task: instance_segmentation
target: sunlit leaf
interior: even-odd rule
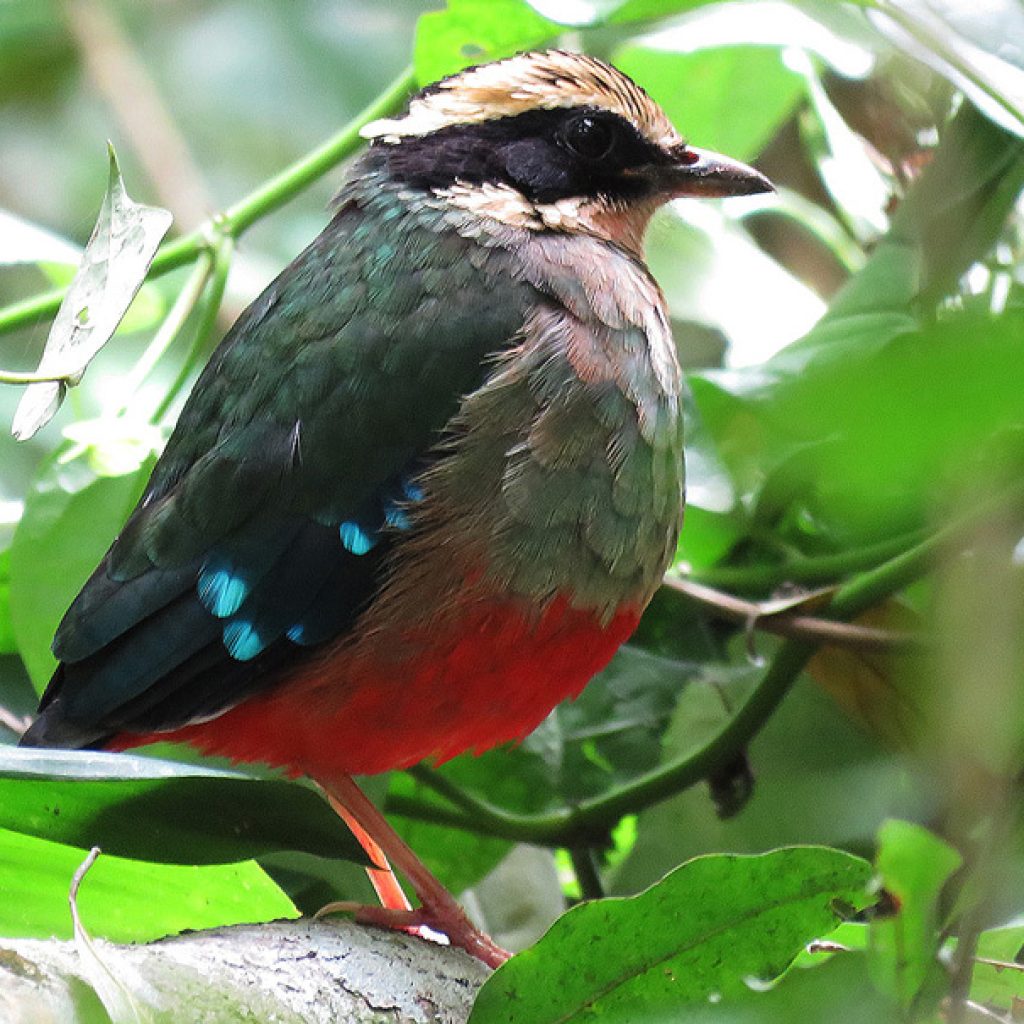
[[[203,866],[175,866],[104,856],[95,864],[79,894],[79,911],[91,934],[119,942],[148,941],[184,930],[298,917],[295,907],[258,865],[250,861],[236,864]],[[11,937],[72,938],[72,925],[68,907],[68,890],[72,876],[85,857],[84,850],[12,832],[0,831],[0,884],[5,898],[0,902],[0,934]]]
[[[44,465],[27,495],[25,510],[14,536],[10,554],[11,622],[19,650],[35,686],[41,691],[48,681],[56,662],[48,649],[60,619],[113,540],[139,496],[149,474],[148,462],[133,474],[99,478],[81,458],[65,464],[53,459]]]
[[[296,850],[323,856],[365,861],[360,848],[340,819],[317,794],[306,786],[279,780],[247,778],[241,775],[143,757],[87,751],[59,751],[0,748],[0,827],[83,848],[95,846],[118,856],[165,863],[204,864],[238,861],[277,851]]]
[[[981,6],[963,3],[959,0],[878,0],[878,11],[869,12],[874,22],[893,43],[943,76],[959,89],[987,116],[1002,127],[1019,135],[1024,135],[1024,9],[1017,0],[992,0]]]
[[[760,362],[806,332],[824,312],[824,303],[806,286],[767,255],[729,214],[725,205],[681,199],[657,217],[649,234],[647,248],[648,263],[664,290],[672,317],[697,322],[720,329],[730,341],[727,359],[730,365],[744,366]]]
[[[0,209],[0,265],[25,264],[77,264],[81,256],[80,248],[64,238],[7,210]]]
[[[449,0],[446,10],[422,14],[417,24],[415,48],[415,66],[419,82],[424,85],[468,66],[496,59],[538,46],[555,37],[562,30],[561,26],[537,13],[525,0]]]
[[[997,1007],[1006,1012],[1024,1004],[1024,925],[1018,924],[984,931],[979,937],[976,952],[977,962],[972,975],[971,998],[976,1002]]]
[[[838,850],[808,847],[784,849],[754,857],[720,855],[701,857],[684,864],[646,892],[628,899],[608,899],[582,904],[562,916],[538,944],[502,966],[485,984],[474,1007],[470,1024],[539,1024],[597,1019],[610,1022],[667,1019],[688,1007],[750,998],[752,987],[760,988],[782,974],[807,942],[830,932],[840,920],[839,907],[862,908],[868,901],[864,891],[872,869],[865,861]]]
[[[29,385],[19,404],[11,430],[20,441],[29,438],[53,417],[63,400],[67,387],[78,383],[87,366],[113,334],[143,282],[158,247],[173,218],[168,211],[135,203],[126,194],[112,146],[108,187],[100,213],[84,253],[81,266],[64,299],[54,321],[37,372],[60,380]]]
[[[804,95],[804,80],[785,66],[778,50],[766,47],[724,47],[692,53],[673,53],[633,44],[618,50],[613,57],[617,66],[645,88],[662,107],[676,126],[696,146],[722,152],[740,160],[754,159]]]

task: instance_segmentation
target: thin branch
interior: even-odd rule
[[[770,603],[749,601],[690,580],[667,576],[662,586],[710,608],[725,618],[746,623],[749,628],[766,631],[787,637],[811,639],[822,643],[868,651],[905,652],[925,649],[928,645],[924,637],[908,631],[889,630],[783,611],[776,611]]]
[[[7,729],[15,735],[20,738],[32,723],[34,717],[30,715],[24,715],[20,716],[11,711],[7,707],[0,706],[0,725]]]
[[[413,69],[406,69],[392,84],[334,136],[221,214],[216,214],[194,231],[163,246],[151,265],[148,280],[153,279],[194,261],[200,253],[212,247],[211,239],[223,234],[236,239],[252,224],[282,206],[353,153],[361,144],[359,130],[369,121],[395,113],[416,83]],[[0,333],[55,314],[67,289],[54,289],[0,309]],[[34,381],[15,381],[20,384]]]
[[[15,385],[29,385],[39,383],[48,383],[67,382],[68,374],[60,374],[56,375],[36,372],[24,372],[0,370],[0,383]]]

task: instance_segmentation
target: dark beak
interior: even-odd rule
[[[675,159],[673,163],[659,167],[657,171],[658,185],[673,198],[691,197],[718,198],[758,194],[774,191],[774,187],[767,177],[748,165],[720,154],[687,146],[678,148],[673,154]]]

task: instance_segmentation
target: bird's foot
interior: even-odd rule
[[[420,907],[408,910],[364,905],[353,901],[344,901],[327,904],[316,913],[317,918],[334,913],[352,913],[356,922],[405,932],[434,942],[437,935],[445,937],[452,946],[462,949],[492,968],[497,968],[511,956],[510,952],[497,945],[488,935],[476,927],[458,904],[453,902],[437,908]]]

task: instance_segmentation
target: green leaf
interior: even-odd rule
[[[871,15],[874,24],[885,33],[891,42],[947,79],[989,118],[1008,131],[1024,137],[1024,10],[1018,0],[990,0],[982,12],[957,0],[897,0],[884,5],[882,11]]]
[[[165,863],[206,864],[239,861],[276,851],[293,850],[365,863],[365,855],[352,835],[317,792],[301,784],[277,780],[248,778],[240,774],[142,757],[86,751],[59,751],[0,748],[0,827],[83,848],[95,846],[118,856]]]
[[[501,58],[525,49],[536,47],[559,34],[561,26],[539,14],[523,0],[449,0],[445,11],[422,14],[417,24],[414,59],[418,82],[423,85],[456,72],[468,66]]]
[[[57,413],[69,386],[77,384],[89,363],[113,335],[144,280],[160,242],[173,220],[169,211],[134,203],[127,195],[113,148],[109,147],[109,185],[94,229],[84,252],[82,262],[54,320],[37,372],[62,379],[56,382],[30,384],[26,390],[14,418],[12,432],[19,441],[30,438]]]
[[[78,591],[96,567],[143,490],[151,468],[149,462],[133,473],[114,477],[97,476],[82,458],[63,465],[57,459],[46,462],[33,482],[10,551],[10,593],[12,624],[19,651],[39,693],[47,685],[56,663],[49,649],[57,625]]]
[[[936,958],[939,946],[938,923],[939,898],[945,884],[962,863],[961,857],[954,849],[921,826],[906,821],[890,820],[880,829],[877,867],[882,886],[894,898],[896,914],[878,916],[871,923],[869,935],[869,972],[876,985],[896,999],[901,1007],[909,1010],[927,986],[938,990],[944,983],[943,971]]]
[[[804,96],[804,78],[784,66],[779,49],[755,46],[722,47],[691,53],[675,53],[631,43],[614,53],[614,63],[649,92],[683,134],[697,146],[727,153],[736,159],[754,159]]]
[[[78,903],[83,922],[93,935],[119,942],[145,942],[185,930],[297,917],[297,910],[255,862],[226,865],[181,867],[149,863],[101,855],[81,886]],[[0,831],[0,885],[5,897],[0,903],[0,934],[11,937],[72,938],[72,925],[67,903],[71,877],[86,855],[84,850],[12,832]]]
[[[704,6],[715,0],[625,0],[618,8],[608,14],[606,20],[612,24],[626,24],[630,22],[656,20]]]
[[[5,550],[0,553],[0,655],[13,654],[18,652],[11,619],[10,594],[10,550]]]
[[[970,994],[973,1001],[1008,1011],[1020,1006],[1024,999],[1024,926],[1018,925],[988,930],[979,936],[976,952],[977,961],[973,974]]]
[[[760,987],[782,974],[807,942],[832,930],[840,920],[837,906],[864,907],[870,865],[844,852],[820,847],[793,847],[753,857],[718,855],[690,860],[640,896],[584,903],[565,914],[533,948],[520,954],[497,970],[480,991],[470,1024],[540,1024],[598,1019],[609,1022],[666,1019],[686,1008],[749,997],[751,987]]]

